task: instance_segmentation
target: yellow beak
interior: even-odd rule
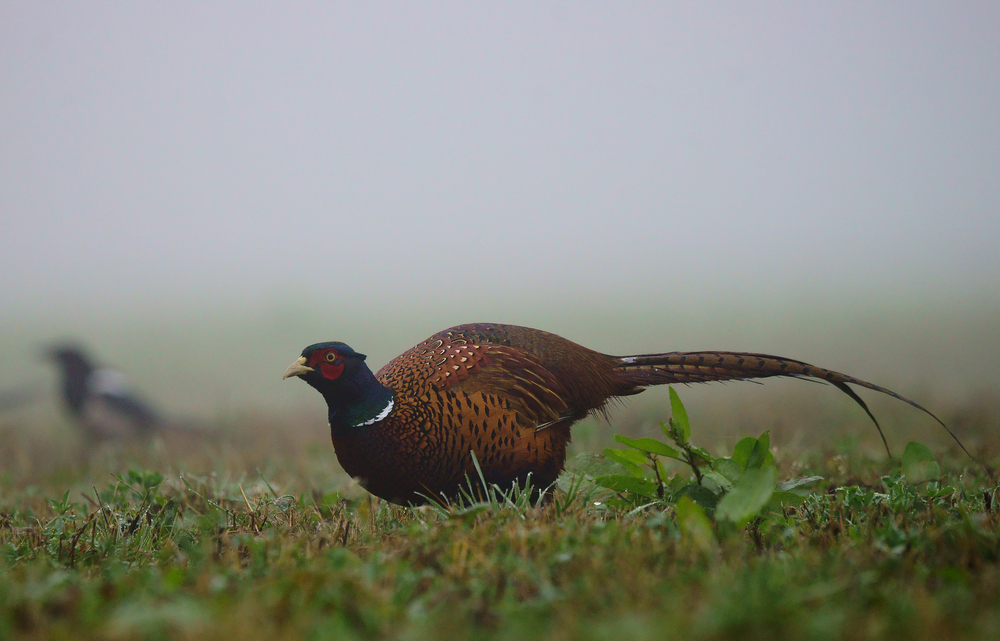
[[[283,375],[282,380],[286,379],[292,376],[301,376],[309,372],[313,372],[315,369],[305,366],[306,358],[302,355],[286,369]]]

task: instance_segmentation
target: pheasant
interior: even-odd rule
[[[333,446],[342,468],[371,493],[396,504],[411,505],[456,498],[468,477],[477,478],[473,454],[487,483],[503,487],[528,483],[544,492],[563,470],[572,424],[592,413],[603,411],[610,400],[639,393],[649,386],[782,376],[820,379],[837,387],[859,404],[882,432],[872,412],[848,384],[871,389],[910,404],[943,423],[922,406],[887,389],[853,377],[788,358],[763,354],[713,351],[613,356],[594,351],[554,334],[519,326],[486,323],[460,325],[441,331],[395,358],[373,375],[362,355],[341,341],[310,344],[284,372],[283,378],[299,377],[322,394],[327,404]]]
[[[59,366],[62,380],[62,398],[66,409],[90,439],[95,441],[135,434],[148,434],[159,425],[160,419],[151,407],[127,387],[124,375],[114,370],[96,367],[80,347],[70,344],[64,344],[50,349],[46,355]]]

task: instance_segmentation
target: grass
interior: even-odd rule
[[[522,496],[450,508],[401,508],[372,498],[340,474],[320,425],[307,432],[288,427],[301,421],[239,420],[206,436],[178,435],[147,442],[89,448],[59,426],[4,425],[0,437],[0,639],[371,639],[375,638],[598,639],[616,638],[753,639],[936,639],[1000,638],[1000,520],[997,487],[979,467],[947,450],[938,452],[934,479],[908,484],[898,463],[872,457],[853,439],[831,435],[827,445],[794,452],[781,449],[759,464],[774,466],[777,481],[821,475],[797,500],[757,512],[745,522],[713,518],[713,510],[670,493],[695,478],[682,462],[648,469],[665,477],[662,498],[606,490],[592,480],[631,473],[609,459],[584,454],[572,460],[551,502],[535,507]],[[983,434],[996,427],[995,417],[987,414],[976,428]]]

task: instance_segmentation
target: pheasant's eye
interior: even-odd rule
[[[334,352],[328,352],[325,356],[325,360],[329,362],[333,362],[337,357],[337,354]]]

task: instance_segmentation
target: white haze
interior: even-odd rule
[[[204,395],[208,383],[241,400],[308,392],[263,389],[306,342],[343,339],[380,360],[449,324],[483,319],[535,324],[607,351],[701,348],[798,349],[792,356],[844,354],[833,338],[864,336],[865,323],[920,338],[888,349],[922,354],[928,347],[913,324],[954,329],[944,308],[982,313],[960,345],[996,349],[1000,267],[1000,5],[993,3],[883,2],[795,3],[460,3],[92,3],[5,2],[0,7],[0,297],[7,328],[0,383],[42,376],[20,365],[40,342],[75,335],[150,382],[155,367],[194,373],[177,397]],[[196,367],[195,353],[231,368],[217,373]],[[988,369],[964,351],[958,370]],[[863,345],[858,351],[835,365],[858,364]]]

